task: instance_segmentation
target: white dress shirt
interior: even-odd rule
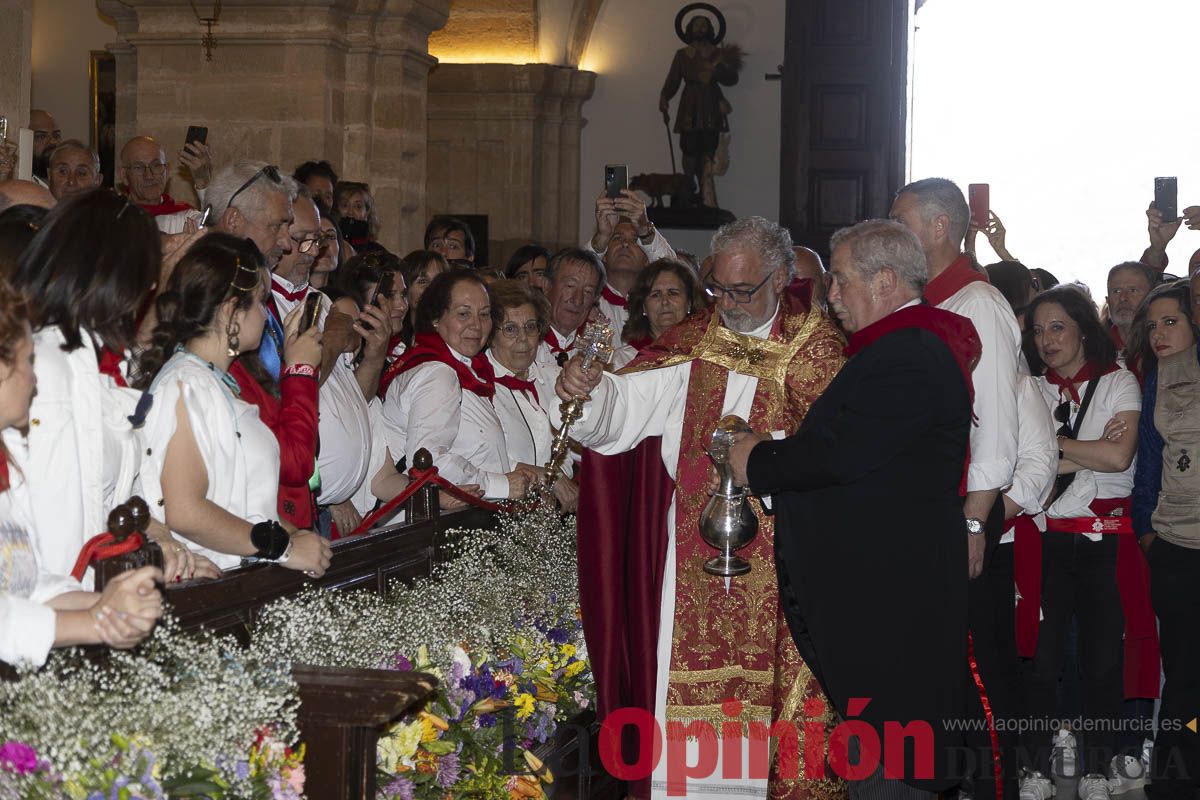
[[[353,497],[367,478],[371,454],[371,428],[367,403],[352,368],[353,355],[341,354],[335,363],[327,379],[319,388],[318,408],[319,440],[320,444],[317,462],[321,478],[320,492],[317,499],[320,505],[338,504]],[[309,293],[318,291],[307,284],[297,286],[278,275],[272,275],[273,280],[289,292],[305,291],[298,300],[290,300],[279,291],[273,290],[274,301],[282,319],[306,299]],[[322,310],[317,324],[323,329],[333,303],[322,294]]]
[[[1021,334],[1011,307],[997,289],[987,282],[976,281],[968,284],[938,306],[967,318],[974,324],[982,345],[982,355],[972,374],[975,395],[973,409],[975,419],[970,436],[970,461],[967,484],[968,492],[1001,489],[1011,484],[1017,459],[1017,436],[1018,424],[1016,382],[1019,367]]]
[[[1126,369],[1119,369],[1100,378],[1088,410],[1077,435],[1078,441],[1093,441],[1102,439],[1105,425],[1116,414],[1128,411],[1140,411],[1142,395],[1135,376]],[[1085,508],[1095,499],[1123,498],[1131,495],[1136,465],[1136,457],[1125,471],[1114,473],[1106,473],[1083,469],[1078,470],[1069,490],[1055,500],[1048,512],[1047,516],[1067,518],[1093,515]],[[1063,401],[1059,388],[1042,377],[1034,379],[1046,407],[1050,413]],[[1074,427],[1079,408],[1072,403],[1069,422]],[[1075,387],[1081,399],[1087,391],[1087,382]]]
[[[193,436],[203,461],[208,483],[206,499],[251,524],[277,519],[277,505],[280,452],[275,434],[259,419],[257,407],[236,398],[214,370],[194,356],[178,352],[162,369],[151,386],[154,401],[145,423],[146,455],[142,477],[145,498],[155,518],[165,523],[161,478],[168,444],[176,432],[176,406],[182,396]],[[175,532],[192,550],[208,557],[223,570],[240,566],[241,556],[212,551]]]
[[[21,452],[31,474],[38,476],[29,491],[35,526],[34,546],[41,566],[52,574],[69,574],[86,540],[106,530],[108,513],[133,495],[144,449],[139,433],[133,430],[128,418],[134,411],[141,392],[116,386],[112,378],[100,373],[90,335],[81,330],[84,345],[68,353],[61,350],[65,339],[56,325],[34,333],[35,371],[39,384],[31,406],[29,432],[24,439],[13,429],[4,433],[10,451]],[[84,587],[92,587],[91,569],[84,577]]]
[[[1011,485],[1002,492],[1027,514],[1036,517],[1041,514],[1045,503],[1054,487],[1058,464],[1056,430],[1053,419],[1043,400],[1038,384],[1028,375],[1019,375],[1017,385],[1018,417],[1018,446],[1017,459]],[[1014,532],[1010,530],[1004,533],[999,541],[1003,544],[1014,541]]]
[[[548,343],[544,339],[539,345],[535,359],[536,363],[545,366],[558,367],[557,354],[553,351]],[[565,334],[559,332],[551,326],[550,330],[570,359],[575,350],[576,331],[573,330]]]
[[[428,362],[408,370],[394,379],[387,392],[382,415],[385,427],[384,441],[393,455],[404,454],[411,467],[417,450],[423,447],[430,452],[441,476],[455,484],[478,484],[488,498],[508,498],[509,484],[506,475],[511,469],[502,426],[491,401],[470,391],[463,390],[454,368],[439,362]],[[469,367],[470,360],[450,348],[451,355]]]
[[[619,342],[623,330],[629,316],[627,306],[609,299],[604,293],[610,294],[626,302],[628,297],[606,283],[602,293],[597,302],[598,310],[609,322],[612,329],[615,342]]]
[[[510,463],[523,463],[541,467],[548,463],[553,437],[549,411],[554,410],[557,419],[558,398],[553,388],[559,368],[542,367],[534,362],[528,370],[528,380],[534,383],[536,395],[528,391],[511,389],[497,383],[493,404],[504,433]],[[489,350],[488,356],[498,377],[513,376],[513,372],[498,361]]]
[[[25,479],[29,474],[28,464],[22,464],[14,453],[9,465],[10,488],[0,494],[0,661],[12,664],[25,663],[38,668],[43,665],[55,639],[57,618],[55,611],[43,603],[65,592],[84,590],[81,585],[69,577],[48,573],[39,562],[33,541],[37,538],[28,484]]]

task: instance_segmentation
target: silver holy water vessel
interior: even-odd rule
[[[719,555],[707,561],[704,566],[705,572],[722,577],[732,577],[748,573],[751,568],[750,563],[734,554],[753,540],[757,534],[757,519],[747,502],[748,490],[734,486],[732,469],[729,463],[729,450],[737,433],[752,431],[746,421],[735,415],[728,415],[720,420],[711,437],[708,452],[714,463],[719,477],[719,486],[702,511],[699,522],[700,534],[706,543],[720,551]]]

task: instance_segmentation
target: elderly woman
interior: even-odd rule
[[[1200,706],[1200,633],[1196,626],[1195,588],[1200,585],[1200,483],[1197,479],[1197,432],[1200,428],[1200,363],[1197,346],[1200,331],[1193,320],[1195,292],[1200,280],[1194,277],[1191,288],[1183,281],[1158,287],[1147,295],[1134,318],[1131,346],[1139,343],[1145,382],[1138,438],[1138,455],[1133,495],[1133,526],[1150,568],[1153,608],[1158,620],[1164,678],[1159,732],[1155,742],[1153,785],[1156,796],[1181,797],[1194,794],[1200,774],[1200,751],[1194,743],[1195,734],[1184,728]],[[1182,755],[1182,775],[1171,764]]]
[[[502,426],[510,459],[535,466],[544,466],[549,459],[553,436],[550,419],[557,416],[559,403],[553,389],[559,370],[556,366],[539,365],[535,361],[538,345],[548,324],[549,304],[540,292],[516,280],[501,280],[490,286],[498,311],[488,353],[495,375],[496,389],[493,404]],[[574,512],[578,498],[577,485],[566,474],[555,481],[554,494],[564,512]]]
[[[154,398],[145,420],[146,444],[143,486],[154,515],[224,570],[239,565],[244,556],[273,562],[315,577],[322,575],[330,562],[330,546],[311,530],[290,530],[278,521],[277,503],[281,452],[274,434],[259,417],[258,408],[242,400],[237,382],[227,371],[238,354],[258,348],[266,322],[267,276],[262,266],[245,264],[235,249],[211,236],[194,244],[175,269],[157,300],[158,319],[150,345],[139,357],[139,382]],[[294,368],[315,381],[315,368],[307,363],[289,366],[284,376]]]
[[[1142,396],[1134,375],[1117,365],[1115,349],[1088,296],[1073,286],[1061,286],[1038,295],[1028,307],[1025,354],[1044,401],[1058,423],[1059,475],[1042,540],[1040,580],[1022,588],[1022,595],[1040,592],[1041,615],[1028,690],[1029,709],[1036,719],[1054,718],[1056,691],[1066,655],[1067,628],[1073,615],[1077,619],[1082,716],[1097,723],[1088,729],[1080,751],[1083,772],[1078,795],[1086,800],[1108,796],[1106,752],[1112,754],[1123,696],[1146,697],[1157,691],[1157,670],[1151,675],[1131,666],[1149,654],[1157,661],[1157,645],[1145,582],[1135,578],[1141,558],[1131,536],[1118,535],[1128,523],[1136,438],[1121,432],[1137,427]],[[1023,781],[1022,793],[1049,793],[1047,760]],[[1046,753],[1048,727],[1036,726],[1023,743],[1029,753]],[[1069,734],[1056,740],[1055,746],[1070,749]]]
[[[34,474],[27,463],[20,463],[0,444],[0,662],[42,665],[52,647],[102,643],[117,648],[130,648],[147,636],[162,613],[161,596],[154,583],[163,577],[159,569],[151,567],[124,573],[108,584],[103,593],[86,592],[74,579],[49,573],[39,561],[33,542],[37,529],[30,505],[30,482],[55,485],[55,475]],[[31,403],[37,382],[33,367],[34,344],[24,304],[7,284],[0,283],[0,431],[15,433],[29,424]]]
[[[613,369],[619,369],[632,360],[642,348],[646,347],[670,328],[707,306],[707,297],[693,271],[685,265],[672,259],[660,259],[648,265],[640,274],[628,297],[629,317],[621,334],[623,345],[614,352],[612,363]]]
[[[536,472],[532,466],[516,464],[509,457],[503,429],[493,404],[495,386],[492,365],[482,350],[492,333],[494,300],[482,280],[470,270],[456,270],[437,275],[424,293],[418,307],[414,345],[389,368],[384,380],[387,384],[382,415],[389,452],[404,455],[410,465],[418,448],[428,449],[442,476],[455,483],[478,485],[487,498],[523,498]]]

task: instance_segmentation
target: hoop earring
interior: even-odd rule
[[[240,328],[240,324],[232,318],[227,326],[227,355],[232,358],[236,358],[240,352],[240,344],[239,340]]]

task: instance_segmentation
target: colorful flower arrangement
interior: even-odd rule
[[[248,800],[297,800],[303,796],[303,751],[290,750],[297,737],[295,715],[299,700],[287,661],[257,660],[229,637],[218,637],[204,631],[183,633],[173,619],[165,618],[149,641],[133,652],[111,652],[103,662],[88,659],[78,650],[56,651],[42,671],[24,673],[14,682],[0,684],[0,798],[69,798],[73,800],[133,800],[137,798],[244,798]]]

